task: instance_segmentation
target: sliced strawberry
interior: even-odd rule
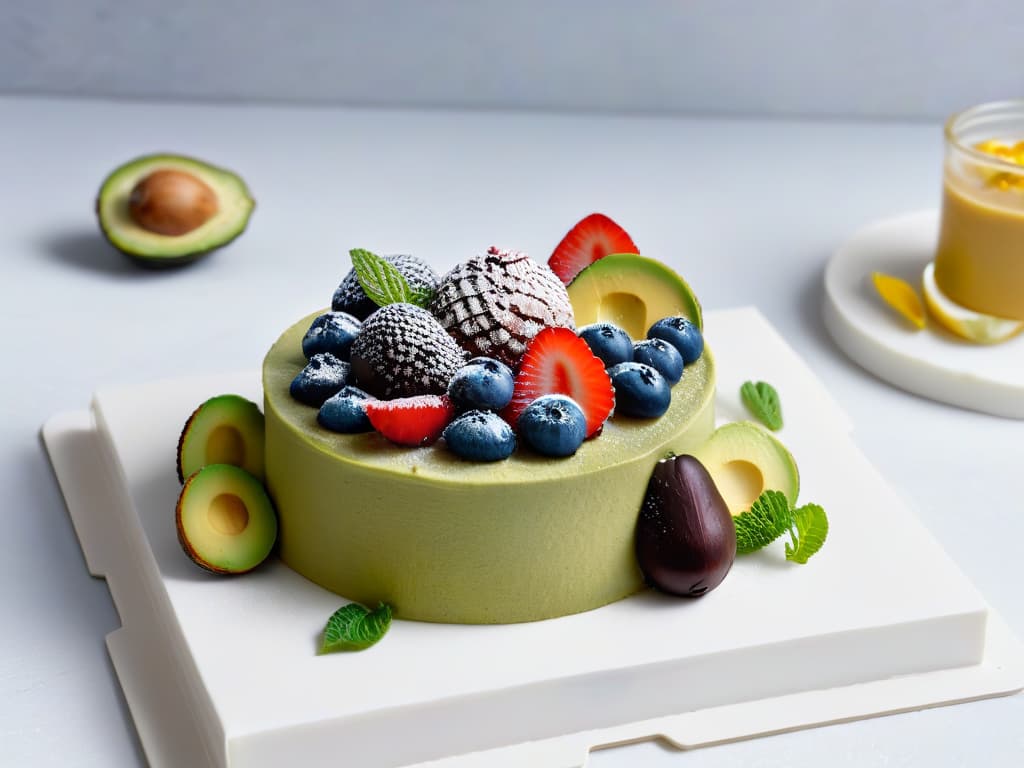
[[[614,407],[614,388],[601,360],[594,356],[588,345],[570,329],[559,327],[549,327],[543,329],[529,342],[516,375],[512,400],[501,414],[514,428],[522,411],[538,397],[548,394],[563,394],[572,397],[582,409],[587,421],[587,438],[597,434]]]
[[[625,230],[607,216],[599,213],[592,213],[581,220],[568,232],[556,247],[548,262],[549,266],[565,285],[569,285],[579,272],[594,262],[608,255],[620,253],[639,254],[639,250]]]
[[[373,427],[387,439],[399,445],[417,447],[431,444],[437,440],[446,426],[455,416],[455,407],[446,395],[422,395],[388,400],[368,400],[365,406],[367,415]]]

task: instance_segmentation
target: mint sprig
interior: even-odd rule
[[[377,609],[372,611],[357,603],[350,603],[341,607],[329,618],[324,631],[320,654],[338,651],[356,651],[365,649],[377,643],[389,629],[392,617],[392,609],[387,603],[380,603]]]
[[[809,558],[821,549],[827,537],[828,529],[828,520],[823,508],[816,504],[807,504],[792,510],[784,493],[776,490],[766,490],[755,501],[750,509],[733,518],[737,540],[737,554],[746,554],[761,549],[788,532],[791,540],[785,546],[786,560],[805,565]]]
[[[395,266],[378,255],[363,249],[351,249],[350,255],[357,279],[366,295],[379,306],[397,303],[411,303],[424,308],[429,302],[433,294],[429,289],[419,288],[413,289],[405,278]]]
[[[778,393],[772,385],[762,381],[756,382],[746,381],[741,387],[740,391],[741,399],[753,415],[766,426],[773,431],[778,431],[783,425],[781,405]]]

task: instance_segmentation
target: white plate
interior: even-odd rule
[[[982,346],[959,339],[932,321],[925,330],[916,331],[884,303],[871,284],[871,272],[879,271],[900,277],[919,287],[924,267],[934,258],[938,229],[938,213],[930,210],[879,221],[859,231],[836,251],[825,272],[824,321],[837,344],[856,362],[885,381],[911,392],[942,402],[1005,417],[1024,419],[1024,334],[998,345]]]
[[[174,381],[98,393],[92,411],[54,416],[43,433],[91,572],[106,577],[123,623],[107,643],[148,758],[153,766],[261,768],[357,765],[361,768],[521,766],[563,768],[583,765],[591,748],[658,736],[687,747],[1013,692],[1024,686],[1024,652],[934,540],[853,444],[848,422],[810,371],[755,310],[708,313],[709,340],[719,366],[719,415],[730,420],[744,417],[736,391],[748,377],[771,381],[780,391],[787,425],[781,434],[802,468],[802,499],[824,504],[832,529],[824,549],[805,567],[784,562],[781,546],[739,560],[722,586],[694,602],[645,593],[587,613],[548,621],[506,626],[458,626],[396,621],[383,642],[360,654],[315,655],[316,641],[327,618],[344,601],[273,561],[240,578],[213,577],[190,564],[176,542],[172,510],[178,490],[173,455],[179,429],[197,402],[225,390],[259,398],[256,373]]]

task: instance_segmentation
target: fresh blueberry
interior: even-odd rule
[[[507,459],[515,449],[516,443],[514,432],[508,424],[495,413],[481,410],[470,410],[453,420],[444,430],[443,436],[450,450],[463,459],[485,462]]]
[[[573,455],[583,442],[586,432],[586,419],[580,406],[572,399],[563,395],[545,395],[536,399],[523,410],[517,422],[518,431],[525,441],[536,451],[547,456],[562,457]]]
[[[325,401],[344,387],[350,372],[349,363],[343,361],[330,353],[317,353],[310,358],[307,364],[294,378],[290,386],[290,393],[293,398],[305,404],[319,408]]]
[[[302,349],[307,359],[318,353],[328,352],[343,360],[348,361],[351,346],[361,329],[362,323],[351,315],[344,312],[332,311],[319,316],[314,320],[302,341]]]
[[[634,344],[634,361],[650,366],[663,375],[669,385],[673,385],[679,381],[683,374],[684,365],[682,357],[677,349],[671,344],[660,338],[642,340]]]
[[[608,372],[615,390],[616,413],[641,418],[658,418],[668,409],[671,399],[671,392],[668,382],[656,369],[642,363],[628,362],[613,367]]]
[[[652,325],[647,334],[648,339],[659,338],[672,344],[679,352],[683,359],[684,364],[688,365],[700,358],[704,347],[704,341],[700,329],[688,319],[680,316],[662,318]]]
[[[366,413],[365,402],[375,398],[355,386],[344,386],[341,390],[326,400],[320,408],[317,419],[322,426],[331,431],[348,434],[372,431],[373,428]]]
[[[614,324],[606,322],[601,322],[588,325],[578,331],[578,335],[587,343],[594,355],[603,361],[607,369],[619,363],[633,360],[633,343],[627,332]]]
[[[509,403],[513,395],[514,381],[512,372],[504,363],[487,357],[475,357],[455,373],[448,386],[448,395],[459,409],[501,410]]]

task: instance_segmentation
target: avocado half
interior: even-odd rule
[[[154,154],[137,158],[115,169],[102,184],[95,204],[101,232],[112,245],[142,265],[150,267],[166,267],[188,263],[231,242],[245,230],[255,203],[245,183],[237,174],[195,158],[171,154]],[[147,181],[154,179],[173,179],[174,185],[163,185],[162,190],[183,191],[192,198],[171,202],[187,205],[198,199],[203,203],[203,210],[195,215],[197,225],[177,234],[168,234],[140,225],[137,204]]]

